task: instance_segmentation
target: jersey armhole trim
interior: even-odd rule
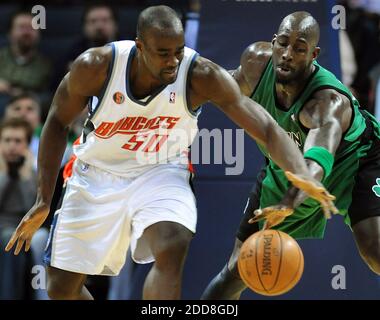
[[[267,62],[265,67],[260,77],[258,82],[257,83],[250,96],[248,96],[252,99],[254,95],[258,89],[259,85],[260,85],[263,78],[271,61],[272,61],[272,57],[271,56],[269,60],[268,58],[268,62]]]
[[[349,94],[348,94],[342,90],[334,86],[330,85],[323,85],[319,87],[318,87],[310,93],[310,95],[305,99],[304,103],[297,113],[297,119],[299,123],[300,127],[308,133],[310,129],[306,128],[302,123],[299,118],[299,116],[301,112],[305,105],[317,91],[320,91],[326,89],[332,89],[345,96],[349,99],[352,112],[352,116],[350,120],[350,123],[348,127],[342,134],[342,141],[349,130],[350,130],[354,121],[355,115],[355,111],[352,99]]]
[[[195,52],[192,57],[187,70],[187,74],[185,78],[185,82],[184,89],[185,89],[184,102],[187,110],[193,118],[194,116],[196,119],[201,112],[202,108],[202,106],[200,106],[194,111],[191,106],[190,99],[190,90],[189,90],[192,72],[196,58],[200,55],[196,52]]]
[[[162,85],[152,92],[148,99],[145,101],[140,100],[135,98],[132,93],[131,89],[130,80],[130,73],[132,65],[133,58],[135,57],[137,50],[136,46],[135,45],[131,48],[127,63],[125,76],[126,92],[129,99],[133,102],[143,107],[147,107],[149,103],[161,93],[167,86],[168,85]]]
[[[111,81],[114,75],[116,67],[115,69],[116,62],[115,64],[116,54],[116,46],[112,43],[107,45],[107,46],[111,46],[112,50],[112,59],[109,67],[107,72],[107,76],[100,93],[98,99],[98,101],[92,112],[90,112],[88,119],[92,120],[99,110],[104,103],[104,99],[103,99],[106,94],[108,90],[108,85]],[[90,101],[91,103],[92,101],[92,96]]]

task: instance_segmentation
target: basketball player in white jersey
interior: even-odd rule
[[[328,210],[336,210],[331,201],[335,199],[317,181],[310,177],[301,154],[290,138],[258,104],[242,96],[236,83],[227,71],[184,46],[184,36],[182,24],[173,10],[165,6],[146,8],[139,16],[136,40],[115,42],[105,47],[90,49],[77,58],[68,74],[64,77],[57,90],[42,134],[39,157],[39,175],[38,196],[35,204],[20,223],[7,246],[7,252],[16,244],[15,255],[25,246],[28,251],[32,236],[47,218],[60,163],[66,144],[67,129],[90,101],[89,115],[79,145],[75,147],[76,160],[72,176],[69,180],[61,207],[55,214],[45,259],[48,273],[48,295],[54,299],[92,299],[84,284],[87,274],[117,275],[123,266],[129,244],[135,261],[141,263],[155,262],[144,284],[143,299],[180,299],[182,271],[188,248],[196,228],[196,203],[189,184],[189,172],[185,156],[197,130],[198,107],[208,101],[212,102],[251,136],[267,148],[275,162],[283,169],[292,173],[291,180],[319,202]],[[187,132],[178,139],[171,139],[177,129]],[[158,153],[160,160],[152,163]]]

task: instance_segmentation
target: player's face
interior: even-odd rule
[[[274,36],[272,43],[273,47],[273,63],[276,76],[276,82],[284,84],[288,84],[296,81],[303,80],[313,61],[318,56],[319,48],[312,47],[306,39],[302,35],[297,32],[290,32],[286,30]]]
[[[169,34],[165,34],[162,32],[155,32],[148,36],[142,41],[138,39],[137,45],[142,54],[145,64],[153,77],[158,80],[161,84],[166,85],[174,82],[177,77],[179,67],[184,55],[184,36],[182,30],[181,32]]]

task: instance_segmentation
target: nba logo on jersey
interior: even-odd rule
[[[89,167],[89,164],[85,163],[83,163],[82,162],[81,167],[82,172],[84,172],[88,171]]]
[[[175,92],[171,92],[170,95],[169,102],[171,103],[175,103]]]
[[[120,92],[115,92],[113,96],[113,98],[114,102],[118,104],[122,104],[123,103],[125,99],[123,94]]]

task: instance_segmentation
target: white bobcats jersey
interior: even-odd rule
[[[117,175],[129,177],[136,176],[145,170],[162,163],[177,163],[181,165],[188,165],[188,149],[198,132],[197,119],[198,113],[193,112],[187,102],[188,73],[197,54],[194,50],[184,47],[184,57],[179,67],[176,81],[164,87],[144,100],[136,100],[131,93],[129,79],[132,59],[136,52],[135,41],[119,41],[111,43],[113,50],[113,59],[105,85],[100,96],[92,98],[90,102],[90,116],[87,120],[81,138],[80,144],[74,147],[74,153],[82,161],[99,168]]]

